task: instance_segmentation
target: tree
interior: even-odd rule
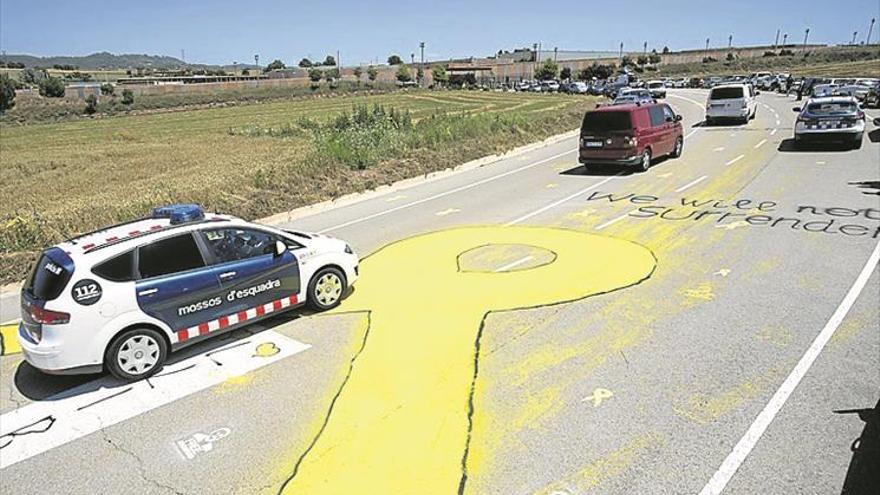
[[[39,92],[42,96],[49,97],[64,97],[65,85],[62,79],[54,77],[47,77],[39,82]]]
[[[335,58],[331,55],[327,55],[323,63],[323,65],[328,66],[336,66],[337,62]]]
[[[640,65],[644,65],[648,63],[648,57],[644,55],[639,55],[637,58],[637,64]]]
[[[655,52],[656,53],[651,53],[648,57],[648,61],[652,64],[659,64],[661,60],[661,56]]]
[[[417,81],[423,81],[424,79],[424,71],[423,67],[419,66],[417,69],[416,77]]]
[[[15,84],[7,74],[2,74],[0,77],[0,114],[5,113],[5,111],[13,107],[14,107],[15,89]]]
[[[388,65],[399,65],[403,63],[401,58],[397,55],[393,54],[387,58]]]
[[[536,79],[540,80],[555,79],[559,71],[558,65],[555,61],[551,59],[547,59],[540,68],[536,71],[535,75]]]
[[[663,55],[664,54],[668,54],[670,52],[670,48],[669,50],[668,46],[664,46],[662,50]]]
[[[98,100],[94,94],[90,94],[85,98],[86,106],[84,110],[86,114],[91,115],[97,112],[97,108]]]
[[[627,55],[628,56],[623,56],[621,60],[621,67],[625,67],[633,65],[632,59]]]
[[[432,68],[432,77],[434,82],[443,85],[449,81],[449,76],[447,72],[446,67],[442,65],[437,65]]]
[[[278,70],[286,68],[285,64],[280,60],[279,59],[275,59],[274,61],[267,65],[265,69],[264,68],[264,72],[270,72],[268,71]]]
[[[126,105],[131,105],[134,103],[135,99],[134,94],[131,90],[127,88],[123,90],[122,95],[122,103]]]
[[[114,94],[115,89],[113,85],[109,83],[105,83],[100,86],[100,88],[101,94],[109,96]]]
[[[363,72],[363,71],[362,67],[357,67],[353,69],[353,74],[359,81],[362,76]]]
[[[371,82],[374,82],[377,78],[378,74],[378,70],[375,66],[370,65],[367,70],[368,78]]]
[[[326,70],[324,73],[324,78],[329,82],[339,78],[340,76],[340,72],[338,68],[332,68],[334,69]]]
[[[397,71],[396,76],[397,80],[401,82],[407,82],[411,80],[411,75],[409,69],[406,65],[401,64]]]
[[[560,71],[559,77],[563,80],[567,80],[572,78],[572,71],[570,67],[563,67]]]
[[[308,58],[304,58],[299,61],[298,66],[302,68],[309,68],[313,66],[313,63]]]
[[[729,61],[734,61],[736,58],[735,54],[731,52],[728,52],[726,56],[726,60]]]
[[[309,79],[313,82],[318,83],[321,79],[323,74],[321,70],[316,68],[311,68],[308,72]]]

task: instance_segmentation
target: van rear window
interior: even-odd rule
[[[742,87],[729,87],[725,88],[717,88],[713,89],[710,95],[710,99],[715,100],[727,99],[742,98],[744,97]]]
[[[629,130],[632,128],[630,112],[618,111],[606,111],[602,112],[590,112],[585,115],[582,126],[582,130],[592,132]]]
[[[27,283],[26,289],[30,294],[36,298],[48,301],[56,299],[61,294],[71,277],[72,273],[72,269],[64,267],[64,260],[55,260],[45,252],[39,259]]]

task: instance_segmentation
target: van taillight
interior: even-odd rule
[[[29,314],[32,320],[37,323],[51,325],[67,324],[70,320],[70,314],[68,313],[53,311],[45,309],[32,305],[29,309]]]

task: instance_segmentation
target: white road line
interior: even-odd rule
[[[428,197],[385,210],[336,225],[322,230],[321,233],[325,233],[360,223],[424,203],[459,192],[473,188],[534,167],[553,160],[565,155],[576,152],[578,150],[569,150],[507,172],[497,175],[463,186]]]
[[[776,119],[775,124],[778,127],[781,123],[782,122],[778,119]]]
[[[682,186],[675,190],[675,192],[681,192],[701,182],[707,178],[709,176],[705,175],[689,183]]]
[[[756,144],[753,148],[753,149],[757,149],[758,148],[767,142],[767,139],[763,139],[763,140]]]
[[[700,495],[719,495],[758,442],[777,414],[803,378],[843,320],[853,305],[880,261],[880,243],[878,243],[859,275],[846,295],[831,317],[797,364],[730,453],[719,468],[701,491]]]
[[[495,270],[495,272],[503,272],[527,262],[534,258],[532,256],[527,256],[503,266]]]
[[[521,222],[551,209],[568,201],[584,194],[589,191],[606,183],[622,174],[622,172],[606,178],[583,189],[575,193],[565,197],[559,200],[509,222],[504,225],[506,226],[510,226]]]
[[[770,133],[771,136],[775,134],[776,134],[776,133],[778,129],[776,128],[774,128]]]
[[[698,131],[700,130],[700,128],[696,128],[692,130],[687,134],[684,137],[685,140],[689,138]]]
[[[725,163],[725,166],[729,166],[744,158],[745,155],[743,155],[741,154],[735,158]]]
[[[720,152],[725,150],[725,147],[717,147],[712,150],[715,152]]]
[[[151,379],[128,384],[122,383],[108,376],[64,391],[55,396],[19,408],[0,416],[0,435],[3,447],[0,463],[1,469],[149,411],[251,371],[306,350],[312,346],[268,330],[208,352],[191,357],[166,367]],[[276,354],[263,357],[256,356],[256,348],[261,345],[271,345],[278,349]]]
[[[601,230],[628,217],[631,212],[629,212],[625,214],[608,221],[596,227],[595,226],[595,230]]]

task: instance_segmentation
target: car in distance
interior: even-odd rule
[[[666,98],[666,84],[662,81],[656,80],[654,81],[649,81],[646,86],[652,97],[656,99]]]
[[[287,231],[253,223],[231,216],[206,213],[198,205],[180,204],[154,209],[148,217],[70,239],[43,251],[21,291],[21,321],[17,335],[26,361],[49,374],[74,374],[106,371],[127,382],[151,376],[161,368],[169,353],[211,337],[306,303],[316,311],[336,307],[358,276],[358,258],[345,242],[321,235]]]
[[[568,92],[572,94],[588,94],[589,90],[589,86],[584,82],[579,81],[573,82],[568,84]]]
[[[733,119],[746,123],[756,115],[757,105],[755,97],[757,93],[750,84],[734,83],[715,86],[710,90],[707,100],[705,121],[707,125],[725,119]]]
[[[620,165],[633,167],[646,172],[656,158],[667,155],[676,158],[681,155],[683,148],[683,132],[680,115],[675,114],[671,107],[664,103],[652,103],[648,104],[632,104],[616,106],[605,106],[586,113],[581,126],[579,145],[579,162],[588,168],[595,165]]]
[[[852,147],[857,148],[861,146],[866,125],[865,113],[859,108],[858,102],[854,97],[844,96],[812,98],[801,108],[796,106],[793,110],[799,113],[796,121],[794,133],[794,143],[797,148],[806,142],[835,141],[849,143]]]
[[[880,81],[871,86],[866,93],[864,100],[863,100],[866,107],[876,108],[880,108]]]
[[[838,95],[840,87],[838,84],[830,83],[824,84],[817,84],[812,87],[811,92],[811,97],[816,98],[825,97],[829,97]]]
[[[612,105],[643,103],[652,103],[655,101],[649,91],[644,89],[624,89],[619,92],[617,97],[613,100]]]

